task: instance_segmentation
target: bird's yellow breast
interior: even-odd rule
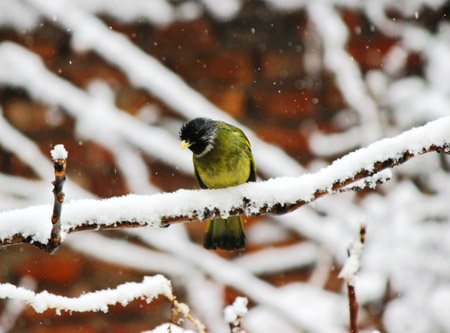
[[[247,141],[243,139],[242,135],[238,132],[227,129],[220,129],[214,144],[214,148],[205,155],[199,158],[193,157],[194,167],[203,183],[209,188],[213,189],[224,188],[238,185],[246,182],[249,178],[251,170],[251,154]]]

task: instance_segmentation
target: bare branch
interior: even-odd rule
[[[354,286],[352,284],[348,283],[347,284],[348,296],[349,302],[350,320],[350,324],[349,333],[357,333],[359,332],[358,319],[358,315],[359,305],[356,297],[355,290]]]
[[[61,244],[61,213],[65,195],[63,191],[63,186],[66,179],[65,172],[67,164],[67,152],[63,145],[56,145],[51,152],[52,157],[54,161],[54,167],[55,179],[53,183],[54,187],[53,191],[54,195],[54,201],[53,214],[51,220],[53,226],[52,228],[50,241],[48,243],[47,248],[47,252],[54,253]]]

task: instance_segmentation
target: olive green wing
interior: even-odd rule
[[[206,189],[208,188],[204,183],[200,177],[200,176],[194,164],[195,178],[196,178],[198,183],[199,183],[199,185],[202,189]]]
[[[248,182],[255,182],[256,180],[256,169],[254,161],[253,156],[251,156],[251,163],[250,168],[251,168],[249,177],[247,181]],[[251,152],[250,153],[251,155]]]
[[[251,149],[251,145],[247,137],[243,131],[238,128],[234,126],[233,127],[233,132],[234,132],[239,135],[240,139],[241,140],[243,144],[243,148],[246,154],[250,160],[250,174],[248,180],[247,178],[247,182],[252,182],[256,181],[256,167],[253,155]]]

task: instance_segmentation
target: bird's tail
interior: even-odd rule
[[[233,216],[226,219],[219,218],[208,221],[208,223],[205,231],[204,246],[207,249],[215,249],[217,248],[227,250],[243,249],[245,246],[245,235],[242,221],[240,216]]]

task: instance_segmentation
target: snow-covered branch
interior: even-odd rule
[[[247,307],[248,303],[248,299],[245,297],[236,297],[236,298],[232,305],[227,306],[224,310],[224,315],[226,322],[228,322],[230,326],[231,333],[246,333],[246,331],[242,329],[241,325],[242,317],[249,312]]]
[[[108,305],[114,305],[119,303],[124,306],[133,300],[141,298],[150,303],[155,298],[159,295],[165,296],[171,300],[173,299],[172,289],[170,281],[160,274],[152,277],[145,277],[141,283],[129,282],[118,286],[114,289],[103,290],[84,294],[76,298],[70,298],[51,294],[45,291],[39,293],[9,284],[0,284],[0,299],[10,298],[24,301],[33,308],[36,312],[41,313],[49,309],[54,309],[59,313],[62,311],[73,311],[77,312],[98,311],[108,312]]]
[[[372,222],[362,265],[354,284],[349,286],[352,310],[357,308],[356,300],[371,312],[369,317],[362,311],[360,319],[365,331],[410,332],[415,329],[425,332],[450,331],[448,312],[450,301],[449,231],[450,157],[446,154],[417,154],[448,149],[449,121],[414,131],[404,137],[390,139],[351,154],[316,173],[330,159],[449,114],[450,43],[445,0],[328,0],[265,0],[252,4],[253,14],[241,0],[224,1],[114,0],[0,0],[0,27],[5,30],[0,47],[0,97],[4,115],[0,116],[1,171],[0,176],[0,211],[30,207],[0,214],[0,244],[26,242],[48,249],[51,237],[51,183],[53,174],[47,148],[61,141],[70,151],[68,178],[64,186],[66,197],[61,216],[61,240],[75,253],[143,274],[165,274],[186,292],[187,302],[211,332],[230,333],[222,311],[234,292],[247,297],[252,304],[241,323],[247,332],[341,332],[349,325],[344,288],[338,292],[334,268],[348,263],[345,250],[359,216],[364,215]],[[191,153],[180,153],[177,131],[183,120],[203,115],[236,124],[249,136],[259,173],[265,177],[287,177],[220,191],[184,191],[162,194],[158,187],[179,188],[178,177],[192,176]],[[177,223],[168,229],[129,227],[154,226],[221,215],[269,214],[246,226],[249,250],[236,256],[208,251],[196,244],[202,229],[198,224]],[[17,325],[32,324],[28,315],[17,317],[22,308],[9,300],[0,322],[0,331],[17,319]],[[32,261],[17,260],[3,261],[8,271],[14,272],[13,284],[19,272],[33,273]],[[235,101],[227,96],[239,96],[243,113],[234,114],[236,120],[217,107]],[[291,97],[297,100],[296,110],[306,102],[315,109],[287,122],[285,118],[293,108]],[[274,129],[289,127],[285,137],[267,135],[265,117],[269,110]],[[309,152],[290,147],[299,130],[309,145]],[[146,194],[106,200],[85,200],[110,193]],[[123,240],[106,233],[74,231],[122,228]],[[147,332],[189,332],[167,323]],[[350,279],[358,268],[358,247],[346,270]],[[257,137],[254,131],[275,144],[286,146],[296,159]],[[96,151],[104,152],[109,169],[102,169],[97,158]],[[182,37],[197,33],[206,38],[201,44]],[[219,77],[214,63],[231,70]],[[268,92],[268,105],[263,105],[257,96]],[[359,195],[354,191],[374,189],[385,182],[381,189]],[[3,253],[7,258],[20,248],[13,247]],[[243,61],[223,57],[224,50]],[[271,96],[272,85],[277,85],[279,96]],[[252,125],[252,130],[236,122],[240,120]],[[77,294],[78,282],[68,294]],[[35,256],[46,255],[28,248]],[[275,217],[270,213],[292,212]]]
[[[236,122],[234,118],[218,108],[189,86],[178,76],[160,63],[157,59],[138,48],[124,35],[112,30],[94,15],[87,13],[70,1],[27,0],[27,2],[43,15],[52,18],[56,17],[59,24],[70,30],[73,35],[75,48],[86,50],[93,50],[102,56],[107,61],[121,69],[127,76],[131,83],[137,87],[143,88],[153,95],[159,98],[166,104],[185,118],[206,117],[226,121],[239,127],[244,131],[252,144],[253,153],[259,162],[258,169],[268,175],[277,176],[287,174],[291,176],[299,174],[302,170],[301,166],[292,158],[278,148],[267,143],[257,137],[250,128]],[[229,7],[233,11],[235,1],[230,1],[228,6],[224,4],[218,5],[213,1],[204,1],[214,13],[213,7]],[[180,157],[175,156],[170,158],[179,161]],[[275,159],[280,160],[277,164],[271,163]]]
[[[15,325],[17,320],[26,307],[26,303],[20,300],[14,299],[10,299],[5,302],[4,308],[0,317],[0,333],[5,333],[10,332]],[[28,290],[32,291],[36,289],[36,281],[31,277],[26,275],[20,279],[19,284],[19,288],[24,288]]]
[[[359,128],[353,130],[353,140],[346,140],[353,146],[337,145],[341,148],[347,148],[352,149],[358,146],[373,142],[381,136],[381,129],[377,106],[375,102],[369,95],[362,76],[361,71],[357,63],[346,50],[349,32],[345,24],[342,19],[334,8],[332,2],[312,1],[307,5],[307,11],[311,19],[314,23],[323,40],[324,48],[324,61],[326,66],[335,76],[336,83],[348,105],[358,113],[360,120],[360,124]],[[318,138],[327,141],[322,135],[315,134],[316,141]],[[334,134],[327,143],[333,142],[338,135]],[[326,146],[336,146],[329,144]]]
[[[171,282],[162,275],[157,275],[153,276],[145,276],[141,283],[129,282],[120,285],[113,289],[108,289],[82,294],[81,296],[73,298],[52,294],[46,291],[38,293],[27,289],[10,284],[0,284],[0,299],[12,299],[16,301],[22,301],[31,306],[36,312],[41,313],[49,309],[55,309],[57,314],[61,314],[61,311],[80,312],[95,312],[99,311],[108,312],[108,307],[118,304],[125,306],[136,299],[144,299],[148,304],[160,295],[165,296],[173,305],[180,312],[193,323],[201,333],[205,333],[204,325],[202,323],[191,316],[189,307],[185,304],[178,302],[173,294]]]
[[[220,216],[245,215],[283,214],[294,210],[323,196],[334,193],[351,184],[374,175],[381,171],[404,163],[416,155],[433,151],[448,152],[449,145],[448,128],[450,128],[450,117],[445,117],[418,128],[412,129],[396,137],[382,140],[347,155],[315,173],[296,177],[281,177],[262,182],[245,184],[232,188],[216,190],[179,190],[175,192],[150,195],[131,195],[103,200],[86,199],[68,202],[61,220],[63,234],[84,230],[127,228],[146,226],[162,226],[178,222],[203,220]],[[3,245],[24,242],[43,247],[47,244],[51,228],[50,217],[51,209],[49,205],[42,205],[20,210],[9,211],[0,214],[0,237]]]

